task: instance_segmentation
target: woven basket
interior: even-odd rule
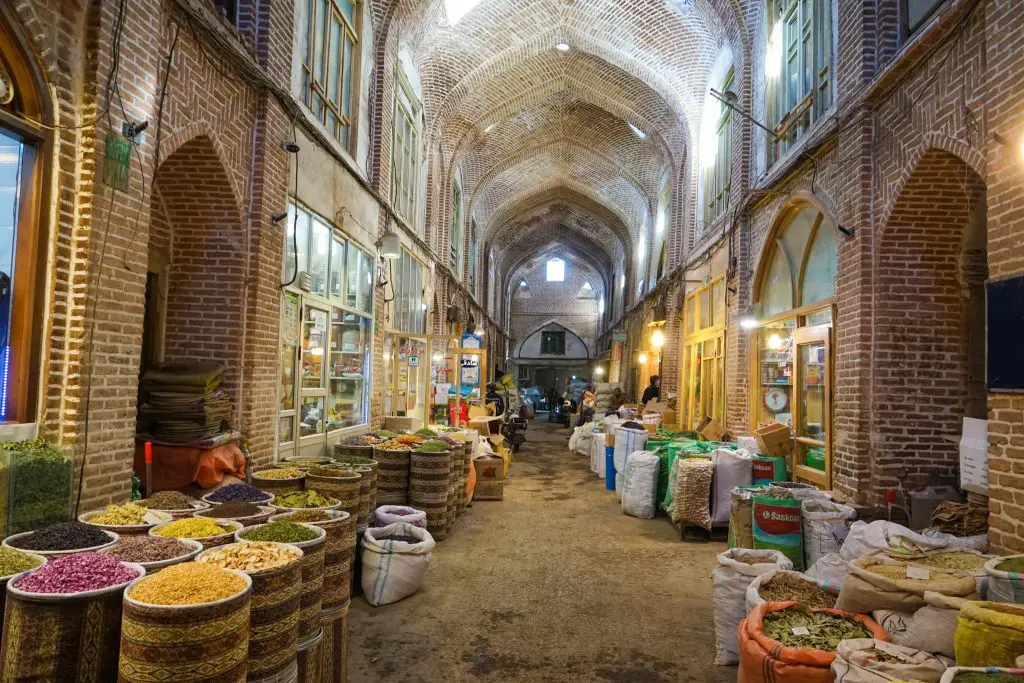
[[[213,602],[189,605],[164,606],[141,603],[130,597],[132,583],[124,595],[118,682],[123,683],[149,683],[166,679],[168,670],[173,670],[175,680],[199,683],[246,680],[249,645],[249,627],[252,584],[249,576],[237,570],[227,570],[244,577],[246,587],[234,596]]]
[[[299,643],[297,654],[297,680],[301,682],[321,683],[324,679],[323,670],[324,660],[323,656],[324,630],[320,623],[319,614],[316,619],[316,631],[313,636]]]
[[[357,523],[357,531],[360,532],[366,529],[372,520],[371,517],[374,509],[371,505],[371,499],[375,494],[375,488],[373,484],[374,474],[372,468],[365,466],[357,466],[352,469],[361,475],[360,486],[360,500]]]
[[[225,533],[203,538],[195,538],[189,540],[195,540],[202,544],[204,549],[208,549],[229,543],[233,541],[235,532],[243,528],[241,524],[235,521],[229,520],[218,520],[218,525],[227,529]],[[149,531],[150,536],[162,537],[157,533],[164,525],[158,525]]]
[[[379,448],[373,448],[374,458],[378,463],[378,490],[377,505],[391,504],[398,505],[405,505],[408,501],[411,451],[384,450]]]
[[[344,459],[339,459],[339,466],[344,467],[368,467],[371,471],[371,494],[369,504],[370,514],[372,523],[372,513],[377,507],[379,480],[379,463],[371,457],[357,456],[349,456]]]
[[[323,669],[323,682],[328,683],[347,683],[348,679],[349,642],[348,615],[347,608],[344,613],[330,620],[325,619],[323,623],[324,631],[324,637],[322,645]]]
[[[170,515],[172,520],[182,519],[193,516],[195,512],[201,511],[212,507],[211,504],[197,500],[192,502],[191,507],[187,509],[171,510],[155,509],[152,511],[166,513]],[[145,499],[136,501],[140,506],[145,504]]]
[[[412,453],[410,463],[409,505],[425,512],[427,516],[427,528],[436,540],[444,540],[447,536],[447,503],[449,488],[450,451],[434,453]]]
[[[340,443],[335,445],[334,450],[334,459],[336,462],[343,463],[350,457],[372,457],[374,446],[370,444],[361,445],[345,444]]]
[[[328,497],[336,499],[341,503],[337,509],[343,510],[358,517],[360,502],[361,481],[362,477],[359,473],[352,470],[343,470],[337,469],[337,476],[315,475],[307,472],[307,487],[315,490]]]
[[[252,580],[252,599],[251,603],[248,657],[248,681],[289,677],[295,671],[301,598],[302,556],[284,566],[266,571],[246,572]],[[200,554],[196,561],[202,561],[207,552]]]
[[[260,477],[260,472],[252,472],[252,484],[261,490],[273,493],[285,492],[304,489],[305,474],[299,477],[282,479],[278,478],[264,478]],[[279,469],[277,468],[267,468],[270,469]]]
[[[347,608],[351,597],[351,584],[357,537],[355,525],[357,518],[344,511],[328,511],[331,520],[304,523],[325,529],[327,533],[324,554],[324,570],[322,608],[324,612],[341,608]],[[273,516],[270,521],[283,521],[288,520],[292,512]]]
[[[276,508],[268,505],[259,505],[260,510],[260,514],[241,517],[215,517],[210,514],[215,508],[196,513],[192,516],[207,518],[217,520],[227,520],[239,522],[243,527],[248,527],[263,524],[267,522],[269,517],[277,513]]]
[[[91,520],[105,511],[103,509],[80,514],[77,521],[116,533],[120,536],[146,535],[151,527],[174,520],[173,516],[169,513],[151,510],[145,516],[146,521],[142,524],[135,525],[107,524],[100,524]]]

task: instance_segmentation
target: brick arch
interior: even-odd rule
[[[214,360],[225,365],[225,388],[229,391],[238,386],[242,350],[240,333],[243,315],[243,279],[245,275],[244,233],[240,210],[228,172],[212,138],[204,133],[183,141],[174,141],[174,150],[160,165],[152,190],[149,244],[150,255],[162,251],[169,259],[163,274],[166,281],[160,356],[166,361]]]
[[[160,142],[160,165],[157,170],[157,176],[163,173],[163,168],[179,149],[196,140],[203,140],[202,145],[208,147],[210,152],[214,154],[219,165],[224,171],[224,177],[232,193],[234,205],[241,208],[243,193],[238,185],[233,174],[226,172],[230,167],[226,154],[210,122],[203,120],[188,123]],[[242,215],[240,211],[239,216],[240,221]]]
[[[544,328],[555,325],[577,338],[583,346],[587,353],[587,358],[593,357],[590,349],[583,337],[579,333],[568,326],[565,322],[555,318],[550,318],[544,322],[531,327],[523,334],[522,339],[518,340],[514,349],[513,358],[517,358],[521,357],[522,345],[531,337],[535,334],[544,330]]]
[[[885,487],[908,475],[956,476],[958,464],[958,446],[947,438],[959,436],[962,416],[985,416],[983,287],[987,274],[985,235],[986,188],[981,176],[956,154],[931,146],[919,156],[903,184],[877,239],[874,285],[875,313],[873,323],[874,386],[872,392],[872,494],[879,499]]]
[[[826,220],[834,226],[839,224],[834,218],[836,214],[830,203],[818,196],[808,191],[797,191],[790,194],[776,209],[770,224],[771,228],[762,243],[754,261],[756,265],[753,271],[753,275],[751,293],[752,301],[757,302],[760,294],[760,286],[766,270],[770,265],[767,256],[773,253],[776,238],[786,226],[789,218],[803,207],[812,206],[823,214]]]
[[[539,235],[536,228],[531,235],[525,235],[524,240],[529,244],[529,248],[522,251],[504,253],[501,264],[503,288],[507,288],[520,271],[534,267],[542,260],[542,255],[551,249],[564,251],[566,260],[572,261],[577,267],[582,266],[595,272],[601,280],[603,288],[607,290],[609,286],[609,275],[612,265],[607,258],[601,258],[603,252],[600,246],[585,235],[547,232]]]

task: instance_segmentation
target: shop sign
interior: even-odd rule
[[[482,341],[481,337],[474,334],[467,333],[462,335],[462,347],[469,349],[478,349],[482,348]]]
[[[624,331],[613,331],[612,336],[612,341],[620,343],[625,343],[627,340],[627,333]]]
[[[413,355],[408,356],[408,363],[409,367],[419,367],[419,356]]]

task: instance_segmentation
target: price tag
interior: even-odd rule
[[[930,580],[930,571],[925,568],[911,566],[907,566],[906,577],[909,579]]]
[[[796,636],[809,636],[810,633],[807,627],[800,626],[792,628],[792,634]]]

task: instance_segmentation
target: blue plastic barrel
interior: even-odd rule
[[[605,446],[606,474],[605,480],[606,484],[606,490],[614,492],[616,488],[616,474],[614,462],[614,446]]]

